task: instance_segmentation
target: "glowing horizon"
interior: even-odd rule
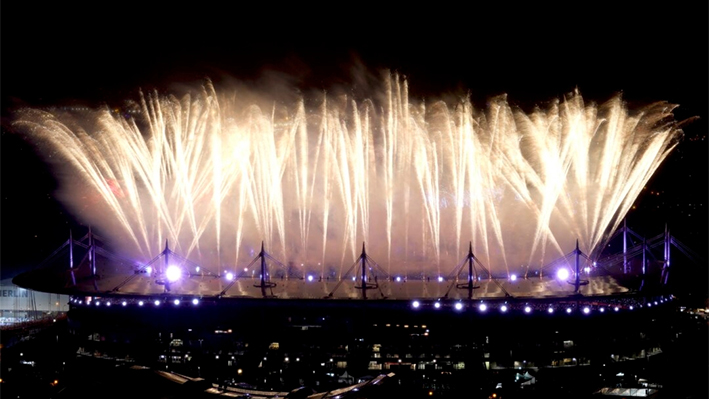
[[[29,109],[17,123],[62,156],[62,198],[82,220],[97,227],[118,249],[145,261],[159,253],[167,239],[175,252],[216,270],[240,270],[257,254],[262,240],[271,256],[309,272],[342,275],[357,257],[363,241],[367,243],[367,253],[390,273],[436,276],[449,273],[467,253],[468,242],[472,242],[475,256],[495,274],[525,274],[571,251],[577,238],[582,251],[592,255],[614,231],[658,166],[675,146],[681,131],[672,114],[675,105],[660,102],[630,111],[618,95],[601,105],[586,104],[579,93],[572,93],[528,114],[511,106],[503,95],[490,99],[485,110],[476,109],[467,97],[452,106],[442,101],[418,102],[409,98],[407,82],[390,75],[381,91],[364,100],[326,95],[313,107],[302,95],[288,105],[272,99],[253,100],[235,91],[218,92],[209,81],[198,93],[183,96],[140,95],[140,114],[134,118],[103,109],[95,111],[89,119],[81,120]]]

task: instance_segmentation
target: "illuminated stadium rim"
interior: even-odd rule
[[[557,314],[561,316],[571,314],[598,315],[653,308],[668,304],[676,298],[672,295],[656,295],[645,297],[639,296],[608,297],[583,297],[548,299],[526,299],[522,298],[490,300],[470,299],[442,299],[400,300],[383,300],[355,301],[360,304],[371,303],[406,304],[408,308],[414,311],[451,311],[455,313],[474,312],[481,314],[501,314],[550,315]],[[201,306],[217,306],[228,302],[232,303],[242,300],[261,302],[270,300],[261,298],[230,298],[187,296],[162,296],[158,295],[136,296],[104,296],[92,295],[84,296],[72,295],[69,304],[73,307],[100,308],[143,308],[152,309],[164,307],[169,308],[193,308]],[[338,302],[351,303],[351,300],[335,300],[301,299],[297,301],[324,302]],[[274,301],[283,303],[283,299],[271,298]]]
[[[472,310],[482,314],[487,313],[518,313],[531,314],[578,313],[589,314],[593,312],[602,314],[606,313],[611,314],[615,312],[636,310],[645,308],[649,309],[667,304],[676,298],[672,295],[660,295],[649,297],[603,298],[608,300],[599,300],[599,298],[560,298],[556,301],[535,299],[535,300],[516,299],[482,300],[478,299],[466,300],[411,300],[411,308],[415,310],[422,310],[429,309],[438,310],[449,308],[459,312]]]

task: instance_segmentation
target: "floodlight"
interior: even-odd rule
[[[168,281],[173,282],[177,281],[180,277],[181,277],[182,273],[181,269],[177,266],[173,265],[169,265],[165,272],[165,275]]]
[[[561,280],[567,280],[569,276],[569,272],[568,269],[564,268],[562,268],[558,270],[557,274],[557,278]]]

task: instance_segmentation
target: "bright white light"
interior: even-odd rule
[[[656,301],[653,303],[656,305],[658,305],[658,302]]]
[[[564,268],[560,269],[559,269],[557,273],[557,278],[561,280],[564,280],[568,279],[569,275],[569,273],[568,269]]]
[[[652,303],[648,303],[647,306],[650,307],[652,306]]]
[[[506,305],[502,305],[500,309],[503,313],[507,311],[508,309]]]
[[[530,306],[526,306],[524,309],[524,310],[526,313],[530,313],[532,309],[531,308]]]
[[[200,271],[200,267],[198,265],[196,268],[195,266],[195,271],[198,272]]]
[[[145,269],[145,270],[147,274],[151,274],[152,272],[152,268],[151,266],[147,266]]]
[[[180,268],[179,267],[174,265],[169,265],[165,272],[165,275],[168,280],[168,281],[173,282],[177,281],[181,276],[182,272]]]
[[[412,307],[416,309],[420,307],[420,302],[416,300],[412,302]]]
[[[139,306],[143,306],[144,304],[144,302],[143,301],[139,301],[138,304]]]
[[[194,305],[197,305],[199,302],[200,301],[196,298],[195,297],[192,301],[193,306]]]
[[[396,278],[396,282],[400,282],[401,281],[401,277],[397,276]]]
[[[99,306],[100,305],[100,301],[95,301],[96,306]]]
[[[353,275],[352,280],[353,281],[357,280],[356,279]]]
[[[106,305],[106,306],[110,307],[111,306],[111,302],[107,302]]]
[[[628,309],[633,310],[633,306],[632,305],[628,307],[630,308]]]
[[[160,301],[159,300],[155,300],[154,302],[155,306],[159,306],[160,305]]]
[[[595,267],[597,266],[597,262],[594,261],[593,264],[594,268]]]
[[[583,312],[586,314],[590,313],[590,308],[588,307],[584,307]]]
[[[614,311],[618,312],[620,310],[618,309],[620,308],[616,307],[615,306]]]
[[[510,276],[510,280],[512,281],[516,281],[517,277],[515,274],[513,274]]]
[[[122,306],[127,306],[127,302],[125,301],[123,301],[122,304]]]
[[[179,305],[180,303],[179,299],[176,299],[173,301],[174,305]]]
[[[571,308],[567,308],[566,311],[567,313],[571,313],[572,311],[572,309]]]
[[[458,301],[455,305],[455,309],[458,310],[462,310],[463,306],[463,304],[459,302]]]
[[[226,277],[226,278],[228,281],[232,281],[234,278],[234,276],[232,272],[227,272]]]
[[[313,276],[311,275],[310,274],[307,278],[308,281],[311,282],[313,281]]]
[[[601,308],[600,307],[599,312],[604,313],[605,312],[605,308]]]
[[[434,304],[434,308],[439,309],[441,306],[442,305],[438,302],[437,302],[435,303]]]
[[[486,304],[480,304],[479,309],[479,310],[484,312],[484,310],[485,312],[487,308]]]
[[[554,309],[551,307],[548,308],[548,313],[551,314],[554,312]]]
[[[438,277],[438,282],[443,282],[444,280],[445,279],[441,276]]]
[[[585,274],[586,273],[589,273],[590,271],[590,267],[586,266],[584,269]]]

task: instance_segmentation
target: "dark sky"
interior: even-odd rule
[[[662,100],[681,105],[676,111],[677,120],[699,115],[700,119],[685,128],[686,138],[649,184],[653,190],[667,190],[668,202],[661,205],[640,197],[634,223],[652,236],[661,232],[665,221],[691,227],[687,233],[676,232],[706,256],[707,204],[707,126],[709,54],[708,6],[706,2],[672,1],[657,7],[648,2],[571,2],[561,8],[541,3],[520,7],[504,1],[492,6],[480,2],[405,4],[395,7],[353,2],[311,7],[297,1],[285,6],[264,2],[259,6],[234,2],[229,6],[213,2],[167,3],[162,7],[135,2],[48,3],[15,0],[1,4],[1,77],[3,120],[1,172],[2,273],[38,262],[66,239],[65,233],[74,222],[53,197],[56,182],[29,147],[6,128],[13,109],[22,105],[48,105],[70,101],[91,105],[119,103],[126,98],[135,98],[139,89],[169,90],[174,83],[192,83],[209,76],[217,83],[227,76],[254,83],[266,76],[286,74],[293,85],[309,90],[350,83],[353,68],[375,72],[384,67],[408,76],[414,96],[467,90],[478,105],[490,96],[507,93],[511,102],[525,106],[545,101],[579,88],[584,98],[601,102],[622,90],[625,100],[642,102]]]
[[[621,90],[631,99],[663,100],[681,103],[688,113],[706,112],[707,90],[707,6],[676,2],[658,8],[639,2],[621,7],[612,2],[589,2],[569,9],[534,4],[526,6],[469,4],[461,7],[407,6],[388,8],[353,3],[331,8],[308,7],[300,3],[287,6],[240,6],[229,10],[208,2],[194,2],[186,6],[149,6],[143,3],[120,2],[89,6],[56,1],[48,5],[14,1],[2,5],[2,97],[51,101],[64,98],[120,99],[130,95],[139,87],[163,87],[173,81],[190,81],[227,74],[244,79],[257,79],[264,70],[286,71],[304,85],[325,88],[334,81],[347,81],[354,59],[360,59],[368,69],[390,68],[408,75],[414,88],[438,93],[463,86],[482,99],[491,94],[508,93],[512,99],[537,102],[579,87],[585,97],[604,99]]]

